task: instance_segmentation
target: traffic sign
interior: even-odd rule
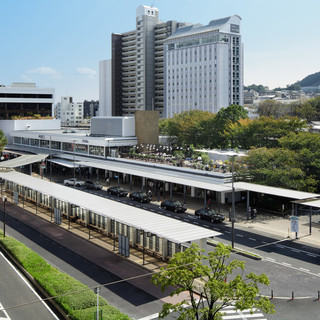
[[[291,225],[291,232],[295,232],[297,233],[299,229],[299,218],[296,216],[292,216],[290,217]]]

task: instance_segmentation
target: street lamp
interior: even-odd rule
[[[5,196],[2,197],[4,209],[4,217],[3,226],[4,224],[3,229],[4,236],[5,238],[5,233],[6,221],[6,217],[5,204],[7,200],[7,197]]]

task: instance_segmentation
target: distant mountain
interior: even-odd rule
[[[301,86],[299,87],[307,87],[320,86],[320,72],[318,72],[307,76],[303,79],[300,81],[299,81],[295,83]]]

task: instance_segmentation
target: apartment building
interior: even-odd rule
[[[28,83],[16,82],[11,84],[11,86],[0,85],[0,119],[10,119],[15,116],[18,117],[32,116],[35,114],[39,114],[41,116],[53,116],[54,88],[41,88],[37,87],[35,83]]]
[[[72,97],[61,97],[61,102],[56,105],[56,117],[57,119],[61,119],[61,125],[64,126],[76,126],[82,123],[83,123],[83,114],[84,116],[83,107],[83,103],[81,102],[74,103]]]
[[[120,34],[112,33],[112,61],[108,71],[111,76],[112,90],[111,89],[112,98],[107,106],[107,111],[103,114],[117,116],[134,114],[136,110],[157,110],[162,118],[164,114],[164,83],[163,46],[164,40],[170,36],[176,29],[187,24],[174,21],[163,22],[159,21],[159,10],[154,7],[140,5],[136,11],[136,29]]]

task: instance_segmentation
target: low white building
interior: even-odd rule
[[[61,125],[64,126],[76,126],[82,123],[83,123],[83,114],[84,116],[83,107],[83,103],[81,102],[74,103],[72,97],[61,97],[61,102],[57,104],[56,109],[56,117],[57,119],[61,119]]]

